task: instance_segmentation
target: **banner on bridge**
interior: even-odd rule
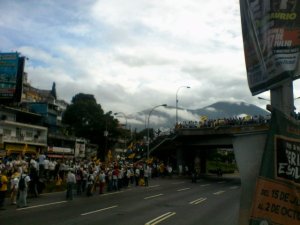
[[[287,224],[292,225],[300,225],[300,130],[299,121],[287,118],[279,111],[273,109],[272,114],[271,125],[263,155],[262,162],[260,170],[260,174],[257,180],[256,188],[250,221],[250,225],[269,225],[274,224],[279,225],[283,225]]]
[[[299,62],[300,46],[300,2],[296,0],[240,0],[240,9],[246,66],[248,82],[249,87],[253,95],[263,92],[278,86],[283,82],[289,79],[298,79],[300,75],[300,66]]]

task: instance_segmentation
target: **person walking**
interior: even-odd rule
[[[27,207],[27,198],[29,182],[31,181],[30,177],[27,174],[27,169],[24,169],[22,175],[21,173],[18,185],[18,192],[17,203],[17,207],[20,208]]]
[[[68,200],[73,200],[73,187],[76,183],[76,178],[74,172],[73,174],[73,169],[69,169],[69,170],[67,174],[66,181],[67,185],[66,198]]]
[[[1,169],[0,172],[0,181],[1,185],[0,190],[0,210],[4,210],[5,197],[7,190],[7,188],[8,178],[7,178],[5,169]]]

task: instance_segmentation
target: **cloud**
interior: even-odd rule
[[[204,1],[192,0],[181,1],[177,0],[129,0],[120,4],[119,0],[106,1],[102,0],[79,0],[71,3],[66,0],[55,1],[51,0],[39,1],[29,0],[25,1],[12,0],[1,3],[0,12],[0,48],[1,52],[12,51],[18,51],[29,58],[25,66],[30,81],[33,86],[44,89],[50,89],[53,82],[56,82],[58,96],[69,102],[76,93],[84,93],[93,94],[105,111],[123,112],[129,115],[165,103],[175,108],[175,97],[177,89],[182,85],[191,86],[189,90],[180,90],[178,97],[179,101],[180,115],[184,118],[193,115],[185,115],[185,109],[195,109],[204,107],[218,101],[226,100],[243,101],[259,104],[264,108],[264,103],[251,96],[247,82],[244,59],[238,0],[221,1],[217,0]],[[165,111],[165,113],[174,114],[174,108]]]

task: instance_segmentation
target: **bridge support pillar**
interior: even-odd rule
[[[182,175],[183,167],[183,149],[181,148],[177,148],[176,151],[176,165],[179,175]]]
[[[202,174],[206,174],[207,170],[206,172],[206,166],[207,158],[206,160],[207,154],[206,155],[207,151],[205,150],[206,151],[201,151],[200,156],[200,173]]]
[[[250,216],[252,203],[255,190],[256,178],[258,177],[263,153],[266,141],[267,133],[261,133],[259,134],[251,134],[236,136],[233,139],[233,146],[236,159],[240,174],[241,182],[241,196],[240,200],[239,225],[248,225]]]

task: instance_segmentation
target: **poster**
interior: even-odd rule
[[[300,122],[291,118],[287,118],[280,112],[273,109],[272,114],[271,125],[264,153],[260,170],[260,175],[257,180],[256,189],[252,206],[252,211],[249,225],[300,225]]]
[[[248,85],[253,95],[269,90],[278,86],[289,79],[294,80],[299,78],[300,74],[299,56],[300,52],[300,2],[296,0],[240,0],[240,9],[244,49],[245,60],[247,72]]]

